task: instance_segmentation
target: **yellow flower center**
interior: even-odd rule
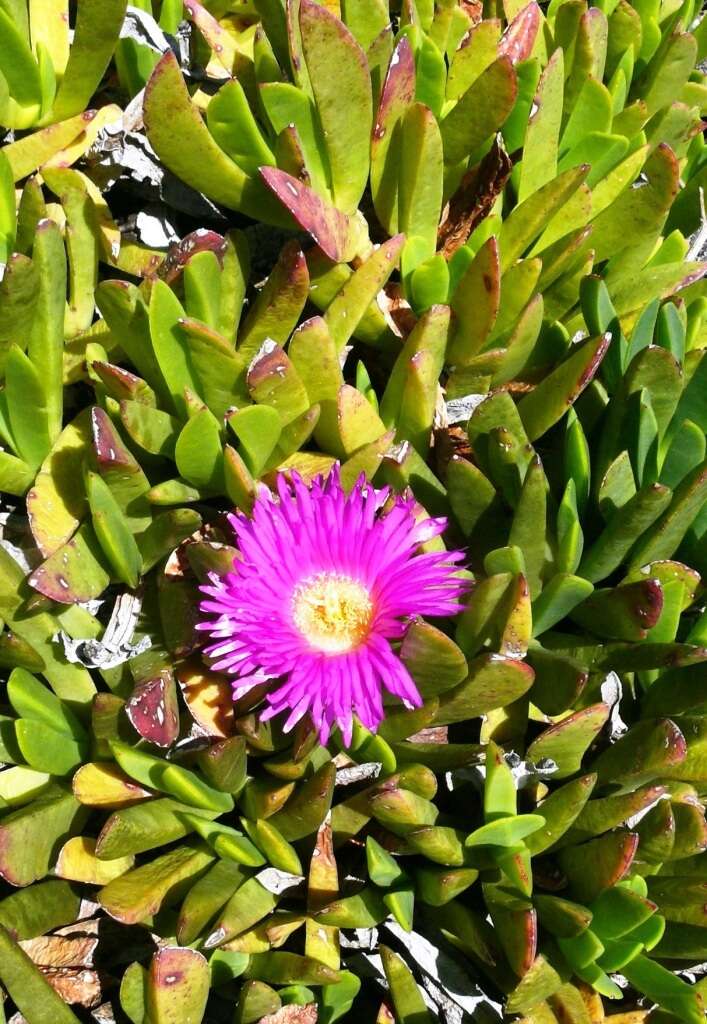
[[[359,582],[347,576],[329,572],[322,572],[300,583],[293,593],[293,617],[295,625],[311,646],[331,654],[349,651],[358,646],[368,633],[373,607],[368,590]]]

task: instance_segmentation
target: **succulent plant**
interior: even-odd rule
[[[401,1024],[522,1018],[523,1024],[700,1022],[705,1016],[707,796],[707,357],[704,208],[707,23],[694,2],[484,3],[462,0],[230,2],[0,0],[0,265],[0,493],[0,1018],[29,1024],[320,1021],[360,1018]],[[407,558],[407,573],[369,662],[339,662],[371,637],[374,605]],[[306,623],[287,595],[315,549],[347,563],[306,591]],[[344,574],[369,559],[379,573],[366,590]],[[246,558],[260,587],[258,605],[237,584]],[[139,217],[153,218],[173,244],[157,245]],[[288,628],[300,630],[299,654],[281,658]]]
[[[38,125],[50,125],[83,113],[91,100],[111,60],[127,7],[126,0],[81,0],[76,5],[75,25],[70,26],[70,3],[66,0],[42,4],[27,0],[6,0],[0,7],[0,28],[3,38],[3,55],[0,64],[0,123],[6,128],[21,130]]]

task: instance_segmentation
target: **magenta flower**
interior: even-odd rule
[[[277,483],[279,500],[266,491],[256,501],[251,518],[239,512],[229,517],[236,536],[240,555],[231,572],[222,577],[212,575],[201,610],[213,617],[197,627],[210,633],[212,643],[205,649],[215,669],[235,675],[234,692],[236,698],[267,679],[277,680],[267,695],[269,706],[261,715],[263,721],[287,710],[286,731],[308,712],[326,744],[335,722],[350,745],[353,715],[374,732],[384,716],[382,689],[398,697],[410,709],[423,703],[409,672],[390,644],[402,638],[413,616],[448,616],[460,610],[459,599],[468,584],[457,574],[462,552],[419,552],[419,544],[443,532],[445,519],[415,520],[415,499],[399,497],[389,500],[389,488],[376,490],[361,478],[349,495],[343,491],[337,466],[326,479],[319,477],[309,487],[295,474],[291,484],[280,474]]]

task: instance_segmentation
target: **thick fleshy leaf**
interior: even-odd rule
[[[202,1019],[205,1010],[210,988],[209,966],[204,956],[195,950],[164,945],[152,958],[147,979],[146,1004],[149,1020],[157,1024],[178,1024],[182,1021],[192,1019],[196,1021]]]
[[[311,0],[299,0],[299,26],[310,85],[321,124],[331,177],[331,185],[335,205],[346,213],[354,213],[368,176],[370,139],[372,118],[372,99],[370,79],[364,52],[344,24],[325,7]]]
[[[432,1019],[412,974],[401,959],[386,946],[380,946],[383,967],[388,984],[396,1015],[399,1020],[413,1020],[420,1024],[431,1024]]]
[[[501,945],[511,967],[515,974],[522,977],[530,970],[537,954],[537,917],[535,909],[518,900],[509,900],[505,892],[491,885],[485,885],[484,892],[486,902]]]
[[[257,178],[251,178],[228,157],[212,138],[197,109],[191,101],[177,61],[172,52],[168,50],[157,65],[146,87],[144,109],[148,137],[155,151],[174,174],[217,202],[275,224],[289,223]]]
[[[663,608],[663,589],[657,580],[647,579],[609,589],[596,590],[572,611],[572,618],[586,629],[599,635],[622,640],[646,640],[649,630],[657,624]]]
[[[583,709],[563,719],[559,723],[548,728],[529,745],[526,755],[536,762],[541,758],[550,757],[558,766],[557,777],[561,778],[572,774],[579,769],[584,753],[604,726],[609,716],[609,707],[605,704],[601,703]]]
[[[93,529],[106,560],[111,569],[111,573],[132,589],[138,585],[141,563],[141,556],[127,519],[123,513],[111,489],[98,474],[88,472],[86,482],[87,494]]]
[[[452,309],[455,317],[454,330],[447,357],[450,362],[465,365],[481,350],[489,337],[499,311],[501,288],[499,253],[496,238],[492,236],[479,250],[457,285],[452,301]]]
[[[376,298],[396,268],[404,241],[404,235],[396,235],[375,249],[348,279],[328,306],[324,318],[339,353],[350,339],[370,305]]]
[[[619,741],[601,753],[592,766],[601,781],[619,782],[626,787],[652,779],[660,779],[665,771],[681,764],[685,760],[687,749],[685,737],[677,725],[669,719],[656,721],[648,720],[637,724]]]
[[[317,829],[328,813],[332,798],[335,773],[334,765],[330,762],[325,764],[305,783],[298,789],[282,810],[273,816],[272,823],[281,833],[286,840],[293,841],[302,838]]]
[[[474,155],[486,140],[500,129],[513,107],[517,93],[517,81],[510,58],[502,55],[485,70],[469,87],[441,124],[445,162],[455,164],[470,155]]]
[[[520,401],[518,409],[525,428],[531,440],[536,440],[560,419],[594,377],[607,350],[609,342],[608,336],[600,336],[586,341],[576,346],[567,359]]]
[[[49,880],[12,893],[0,901],[0,923],[16,940],[29,940],[61,926],[72,923],[78,913],[79,903],[77,894],[66,881]]]
[[[67,841],[62,847],[59,853],[55,870],[60,878],[92,885],[102,886],[133,868],[134,857],[130,855],[112,860],[99,860],[95,854],[95,840],[84,836],[75,836]]]
[[[72,603],[98,598],[108,584],[110,578],[107,563],[94,532],[88,524],[83,524],[69,541],[58,549],[36,569],[29,579],[30,585],[44,595],[57,602]]]
[[[110,916],[121,922],[129,924],[139,923],[157,912],[163,904],[176,902],[179,898],[213,861],[213,855],[196,846],[184,845],[114,879],[99,891],[97,899]]]
[[[674,553],[680,544],[707,497],[707,463],[702,463],[686,476],[676,489],[670,504],[650,533],[639,540],[630,557],[630,566],[635,567],[657,560],[670,558]]]
[[[250,878],[237,890],[217,917],[212,930],[205,941],[206,948],[212,948],[222,944],[256,924],[272,911],[277,903],[277,898],[260,884],[255,878]]]
[[[581,574],[592,582],[596,582],[604,578],[619,566],[633,545],[652,525],[669,504],[672,494],[667,488],[656,483],[644,488],[628,501],[612,518],[589,550],[584,554],[580,567]]]
[[[116,765],[104,762],[89,762],[82,766],[73,777],[72,786],[74,794],[80,803],[96,807],[119,808],[148,798],[152,795],[149,790],[143,789],[131,781],[128,776],[124,775]]]
[[[527,198],[524,202],[517,205],[509,216],[503,223],[499,238],[499,246],[501,258],[501,267],[504,272],[512,266],[544,228],[549,218],[559,211],[578,189],[588,174],[589,168],[585,165],[565,172],[544,185]]]
[[[467,673],[467,663],[461,650],[444,634],[428,623],[421,621],[412,623],[405,636],[400,653],[422,695],[428,697],[449,690],[464,679]]]
[[[534,677],[532,669],[525,662],[495,654],[480,655],[469,664],[469,675],[463,682],[442,694],[434,723],[443,725],[472,718],[499,707],[504,707],[523,696],[531,687]]]
[[[68,61],[54,103],[52,114],[53,119],[60,120],[76,114],[85,108],[104,74],[117,40],[126,10],[126,0],[83,0],[79,8]]]
[[[3,147],[3,151],[10,164],[14,181],[20,181],[70,144],[85,131],[96,116],[96,110],[87,110],[74,116],[27,135]]]
[[[4,816],[0,825],[0,875],[13,885],[24,886],[44,877],[52,867],[56,841],[79,831],[86,818],[86,812],[70,792],[59,791],[44,799],[38,799],[25,807]]]
[[[175,460],[179,471],[182,476],[201,491],[218,491],[222,489],[224,478],[223,455],[220,425],[215,416],[207,407],[188,419],[181,431],[175,445]]]
[[[443,159],[442,140],[437,120],[429,109],[418,101],[410,106],[401,122],[400,173],[398,192],[398,229],[407,235],[402,264],[404,275],[435,254],[438,227],[441,214],[443,194]]]
[[[200,321],[187,317],[180,322],[181,329],[185,336],[191,364],[200,385],[199,389],[209,409],[218,417],[224,416],[229,408],[246,400],[246,392],[242,385],[245,368],[245,359],[239,357],[230,343],[217,332]]]
[[[47,773],[53,776],[60,777],[67,775],[78,767],[87,753],[87,745],[37,720],[19,718],[14,723],[17,742],[24,761],[34,770]]]
[[[245,869],[232,860],[218,860],[202,877],[197,880],[187,895],[180,909],[177,931],[177,938],[180,943],[186,945],[193,941],[201,934],[215,914],[222,909],[239,886],[246,880],[247,874]]]
[[[78,1019],[63,999],[55,991],[27,954],[20,948],[6,928],[0,925],[0,952],[2,956],[0,971],[0,979],[15,1004],[21,1013],[29,1015],[38,1024],[78,1024]]]
[[[561,867],[569,880],[571,891],[578,900],[590,902],[623,878],[629,871],[638,847],[638,835],[631,832],[618,830],[581,845],[567,848],[559,852],[558,859]]]
[[[309,410],[310,402],[306,389],[290,359],[280,347],[270,341],[265,343],[250,364],[247,376],[247,384],[252,398],[260,405],[266,405],[276,410],[280,418],[282,428],[291,426],[295,420]]]
[[[306,185],[286,172],[272,167],[260,167],[260,174],[265,185],[303,230],[307,231],[322,251],[334,262],[347,262],[354,258],[361,245],[361,228],[357,221],[329,203]]]
[[[273,269],[255,299],[239,331],[238,340],[238,352],[247,365],[257,354],[266,340],[270,339],[283,347],[295,326],[306,302],[310,283],[307,264],[300,246],[294,242],[284,246]]]

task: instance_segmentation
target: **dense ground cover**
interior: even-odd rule
[[[695,0],[568,0],[539,5],[518,0],[325,0],[161,0],[0,0],[0,492],[0,1017],[18,1024],[370,1021],[662,1024],[703,1021],[707,947],[707,608],[707,359],[705,78],[707,27]]]

